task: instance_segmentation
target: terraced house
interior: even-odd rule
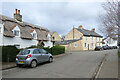
[[[33,46],[31,45],[36,45],[41,44],[45,47],[49,47],[47,46],[52,47],[53,45],[53,44],[50,33],[48,32],[51,32],[47,29],[36,25],[30,24],[26,22],[22,21],[22,15],[20,14],[20,10],[17,10],[16,8],[16,12],[14,14],[14,18],[11,18],[6,16],[0,15],[0,46],[5,45],[14,45],[19,48],[23,48]]]
[[[95,32],[95,29],[89,30],[84,29],[81,25],[77,28],[73,28],[65,37],[65,41],[60,42],[56,42],[56,45],[61,45],[65,46],[66,51],[73,51],[88,50],[94,50],[96,46],[102,46],[102,36]]]

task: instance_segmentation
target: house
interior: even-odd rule
[[[103,39],[103,46],[117,46],[117,40],[113,40],[112,38],[108,37],[107,37]]]
[[[77,28],[73,28],[65,37],[65,40],[60,42],[57,42],[54,44],[58,45],[56,44],[60,45],[65,46],[66,51],[74,51],[89,50],[94,50],[96,46],[102,46],[102,36],[96,33],[95,30],[95,29],[90,30],[84,29],[81,25]]]
[[[14,45],[18,48],[24,48],[29,47],[34,45],[38,45],[42,44],[45,47],[49,47],[47,46],[52,47],[53,45],[53,43],[51,39],[50,31],[48,29],[35,25],[22,21],[22,15],[20,14],[20,10],[16,10],[18,9],[14,10],[16,11],[14,14],[14,18],[11,18],[6,16],[0,15],[0,46],[7,45]]]
[[[61,41],[61,38],[57,32],[52,32],[51,35],[53,40],[56,41]]]

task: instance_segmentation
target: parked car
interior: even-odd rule
[[[25,65],[30,66],[33,68],[37,66],[37,64],[44,62],[48,62],[46,61],[51,62],[53,61],[53,57],[52,54],[49,53],[43,49],[31,48],[33,49],[27,49],[21,50],[17,56],[16,57],[16,62],[17,66]]]
[[[103,50],[107,50],[107,46],[102,46]]]
[[[117,49],[117,46],[113,46],[113,49]]]
[[[95,49],[95,51],[99,50],[103,50],[104,49],[100,46],[97,46]]]

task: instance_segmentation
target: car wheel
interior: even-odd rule
[[[34,60],[32,61],[30,66],[33,68],[35,68],[37,66],[37,62]]]
[[[53,62],[53,58],[51,57],[50,57],[48,62],[50,63]]]

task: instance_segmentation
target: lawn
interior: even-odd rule
[[[120,52],[118,52],[118,56],[120,59]]]

